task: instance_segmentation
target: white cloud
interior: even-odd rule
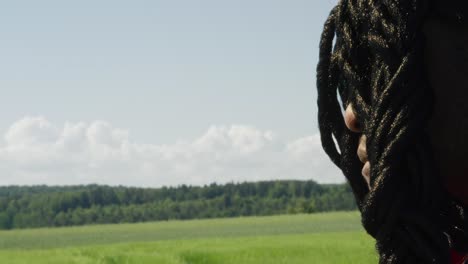
[[[55,140],[58,134],[58,129],[48,122],[45,118],[41,117],[26,117],[12,125],[8,131],[5,136],[5,140],[7,144],[19,146],[20,145],[32,145],[44,143],[51,142]]]
[[[271,131],[263,131],[254,127],[242,125],[222,126],[211,126],[204,134],[197,138],[164,145],[142,144],[131,141],[128,131],[115,128],[109,123],[102,121],[72,123],[68,122],[61,126],[50,123],[45,117],[26,117],[14,123],[4,135],[4,142],[0,147],[0,185],[17,184],[46,184],[55,185],[96,183],[113,185],[154,186],[187,184],[198,185],[202,184],[276,179],[313,179],[319,182],[343,182],[344,178],[339,170],[333,166],[322,150],[319,135],[313,135],[288,142],[279,138]]]

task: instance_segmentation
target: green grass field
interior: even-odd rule
[[[249,217],[241,218],[162,222],[135,224],[105,225],[65,228],[18,230],[0,232],[0,263],[45,263],[74,263],[143,264],[147,263],[176,264],[294,264],[327,263],[378,263],[372,240],[361,228],[358,214],[354,212],[304,215],[292,215],[265,217]]]

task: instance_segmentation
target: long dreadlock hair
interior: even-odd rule
[[[425,0],[341,0],[331,12],[325,24],[320,43],[320,57],[317,69],[317,79],[319,118],[322,146],[331,159],[343,172],[352,188],[362,216],[362,223],[367,232],[376,239],[376,247],[380,256],[380,263],[450,263],[449,247],[465,250],[468,242],[466,214],[463,207],[448,195],[442,186],[441,178],[433,167],[431,145],[425,128],[432,111],[433,97],[423,66],[424,36],[422,32],[423,21],[432,15],[458,23],[464,23],[465,15],[459,10],[466,10],[466,0],[448,0],[434,8],[438,4]],[[342,112],[350,102],[353,106],[367,138],[368,159],[371,165],[370,189],[361,174],[362,163],[357,158],[356,151],[360,135],[345,128]],[[452,6],[449,10],[441,7]]]

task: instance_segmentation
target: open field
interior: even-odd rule
[[[377,263],[377,258],[373,248],[373,241],[362,230],[357,212],[305,215],[295,215],[185,221],[176,221],[134,224],[92,226],[65,228],[0,231],[0,263],[120,263],[203,264],[261,264],[344,263]]]

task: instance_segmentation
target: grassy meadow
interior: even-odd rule
[[[158,222],[133,224],[101,225],[78,227],[33,229],[5,231],[0,231],[0,263],[39,263],[70,263],[143,264],[147,263],[176,264],[288,264],[333,263],[377,263],[372,239],[361,229],[358,213],[354,212],[340,212],[336,213],[301,215],[287,215],[279,216]]]

